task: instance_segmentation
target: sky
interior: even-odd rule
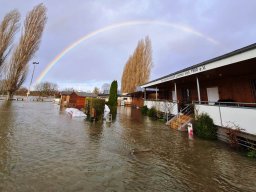
[[[40,63],[36,67],[33,82],[39,82],[39,76],[43,77],[41,82],[48,81],[58,84],[60,89],[73,88],[85,91],[92,91],[95,86],[100,88],[105,83],[110,83],[115,79],[120,83],[125,63],[136,47],[139,40],[149,35],[152,43],[153,57],[153,67],[151,72],[150,81],[179,70],[240,48],[256,42],[256,26],[255,22],[256,14],[256,0],[250,0],[169,0],[67,0],[63,1],[55,0],[40,1],[36,0],[0,0],[0,21],[9,10],[18,9],[22,15],[21,26],[28,11],[41,2],[47,7],[47,23],[41,41],[40,47],[35,56],[30,62],[29,74],[25,84],[28,88],[32,73],[32,63],[35,61]],[[43,76],[42,72],[51,64],[52,68]],[[16,33],[17,41],[20,33]]]

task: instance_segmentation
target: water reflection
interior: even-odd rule
[[[116,120],[117,112],[117,106],[109,106],[110,110],[110,114],[112,115],[112,121],[115,121]]]
[[[256,185],[254,177],[256,173],[255,161],[246,158],[236,152],[232,151],[221,143],[201,140],[197,138],[189,141],[187,133],[172,130],[159,121],[152,121],[147,117],[141,116],[139,110],[125,107],[118,108],[116,118],[112,123],[100,122],[88,122],[83,120],[73,119],[68,116],[56,106],[49,103],[12,102],[12,105],[0,103],[0,191],[255,191]]]
[[[0,181],[4,181],[6,178],[10,176],[12,169],[14,165],[12,165],[12,158],[15,158],[11,156],[12,147],[13,127],[13,113],[14,113],[11,106],[11,102],[9,102],[5,101],[0,103],[0,158]],[[0,188],[1,190],[1,186],[0,184]]]

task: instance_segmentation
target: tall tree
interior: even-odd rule
[[[18,23],[20,19],[20,15],[18,11],[16,10],[10,11],[12,12],[7,13],[3,20],[1,21],[0,26],[0,67],[1,67],[11,50],[11,46],[13,41],[13,38],[18,28]]]
[[[139,41],[135,50],[132,56],[130,56],[125,65],[122,76],[122,84],[121,89],[123,93],[134,92],[136,89],[136,87],[144,83],[148,82],[153,64],[152,61],[152,51],[151,42],[148,36],[146,38]]]
[[[28,70],[28,63],[33,57],[36,51],[38,50],[41,38],[44,28],[46,21],[46,8],[43,4],[39,4],[30,11],[27,16],[24,23],[24,29],[20,38],[19,42],[17,46],[12,53],[9,61],[5,67],[5,76],[4,78],[6,83],[5,87],[7,92],[7,99],[12,98],[15,91],[22,85],[26,78]]]
[[[111,83],[110,92],[108,104],[111,106],[117,106],[117,94],[118,84],[116,80],[115,80]]]

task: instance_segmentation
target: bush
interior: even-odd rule
[[[118,85],[116,80],[115,80],[111,83],[110,92],[108,104],[110,106],[117,106],[117,96],[118,98],[117,93]]]
[[[250,149],[247,153],[247,157],[256,158],[256,150],[251,149],[251,151]]]
[[[234,123],[233,127],[227,126],[226,128],[228,129],[226,133],[229,140],[229,143],[232,148],[238,148],[239,146],[239,142],[238,137],[241,132],[242,131],[245,129],[242,129],[236,125]]]
[[[202,138],[209,139],[217,139],[217,128],[214,124],[213,121],[208,114],[202,113],[204,114],[199,115],[196,120],[195,122],[194,131],[197,136]]]
[[[98,120],[102,120],[104,113],[105,104],[105,100],[104,99],[92,98],[87,98],[86,101],[86,112],[89,120],[95,119],[96,121]]]
[[[141,108],[141,112],[143,115],[147,115],[148,109],[148,107],[146,105]]]
[[[152,118],[157,118],[157,110],[153,107],[149,109],[147,113],[148,116]]]

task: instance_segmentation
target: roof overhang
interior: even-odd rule
[[[192,66],[179,71],[163,77],[152,81],[143,85],[140,86],[143,88],[150,87],[156,85],[166,82],[171,81],[182,78],[188,76],[200,73],[214,69],[225,66],[234,64],[235,63],[243,61],[254,58],[256,57],[256,44],[255,44],[248,46],[224,55]]]

